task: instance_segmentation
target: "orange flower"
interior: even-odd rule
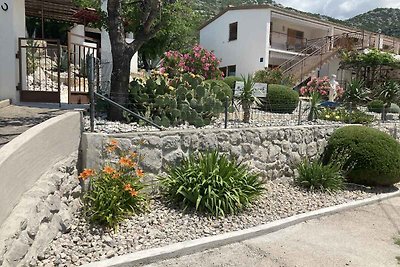
[[[115,139],[111,139],[109,144],[112,146],[118,146],[118,141]]]
[[[127,183],[129,184],[125,184],[124,189],[126,191],[131,191],[132,189],[131,184]]]
[[[131,189],[130,192],[131,196],[134,197],[138,195],[138,193],[135,189]]]
[[[121,174],[119,172],[115,172],[114,174],[113,172],[112,178],[117,179],[119,178]]]
[[[115,171],[115,169],[109,166],[105,166],[103,170],[104,173],[109,174],[113,174]]]
[[[131,152],[130,155],[131,158],[136,158],[137,157],[137,153],[135,152]]]
[[[137,170],[136,168],[136,174],[138,177],[142,177],[144,174],[143,170],[142,170],[138,168]]]
[[[116,146],[108,145],[106,149],[107,149],[108,152],[112,152],[116,150],[117,147]]]
[[[132,167],[136,164],[130,159],[130,158],[126,156],[127,157],[121,157],[119,161],[119,163],[121,166]]]
[[[90,169],[85,169],[80,173],[79,178],[80,178],[84,180],[91,176],[93,176],[95,174],[94,170]]]

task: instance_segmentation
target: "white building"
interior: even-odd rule
[[[292,12],[282,8],[268,5],[254,5],[250,6],[229,7],[203,25],[200,31],[200,45],[209,50],[213,50],[217,57],[221,59],[221,70],[228,76],[235,76],[245,75],[269,67],[283,66],[291,71],[299,80],[317,68],[325,75],[337,72],[339,60],[335,59],[337,48],[353,41],[364,47],[386,48],[398,54],[400,40],[395,38],[386,36],[376,33],[349,28],[311,17]],[[325,63],[329,62],[330,66]]]

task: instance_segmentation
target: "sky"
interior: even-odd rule
[[[330,16],[339,19],[346,19],[379,7],[383,7],[400,8],[400,0],[275,0],[277,3],[300,10],[308,12],[317,13]]]

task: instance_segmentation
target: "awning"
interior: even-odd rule
[[[43,18],[48,19],[52,19],[69,22],[79,22],[80,19],[73,16],[78,12],[79,8],[73,4],[73,0],[25,0],[25,10],[26,16],[30,16]]]

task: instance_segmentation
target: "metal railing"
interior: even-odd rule
[[[95,59],[93,55],[88,55],[86,59],[87,69],[88,85],[90,104],[90,132],[94,132],[95,125],[96,101],[96,97],[116,107],[122,111],[126,112],[135,118],[141,120],[150,125],[160,130],[163,130],[163,128],[150,120],[116,102],[104,95],[98,93],[94,90],[95,84]]]

